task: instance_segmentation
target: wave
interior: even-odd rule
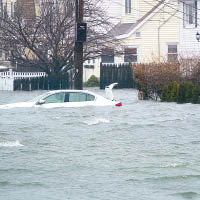
[[[141,179],[139,178],[140,179],[132,178],[128,179],[125,181],[134,182],[145,182],[143,181],[147,182],[154,183],[159,183],[159,182],[163,184],[165,183],[163,182],[169,182],[173,181],[177,182],[198,179],[199,181],[200,175],[181,175],[179,176],[168,176],[154,177]]]
[[[10,183],[7,181],[0,181],[0,185],[3,186],[8,185]]]
[[[200,177],[200,175],[181,175],[179,176],[164,176],[152,178],[147,178],[143,180],[147,181],[180,181],[192,179],[199,179]]]
[[[172,164],[161,165],[160,168],[174,168],[185,167],[188,165],[184,164],[170,163]]]
[[[197,197],[198,195],[199,197],[199,194],[195,192],[178,192],[180,193],[175,193],[171,195],[174,196],[180,196],[184,198],[185,199],[192,199]]]
[[[5,181],[0,181],[0,186],[15,185],[13,186],[24,187],[28,186],[37,187],[42,187],[40,186],[45,187],[45,185],[39,182],[30,182],[20,183],[16,183]]]
[[[17,140],[14,142],[6,142],[0,143],[0,147],[16,147],[25,146],[21,144],[19,144],[21,143]]]
[[[87,121],[84,121],[84,123],[90,126],[92,125],[96,125],[100,123],[109,123],[110,121],[104,118],[93,118],[95,119],[91,119]]]

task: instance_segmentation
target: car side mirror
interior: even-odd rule
[[[41,99],[37,102],[37,105],[41,105],[45,103],[45,100]]]

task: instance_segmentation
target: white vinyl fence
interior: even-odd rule
[[[9,71],[5,72],[0,72],[0,90],[4,90],[13,91],[14,89],[14,80],[16,79],[33,78],[38,77],[42,77],[46,76],[46,73],[44,72],[13,72],[11,68]]]

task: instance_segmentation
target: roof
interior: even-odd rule
[[[132,29],[136,27],[137,23],[118,23],[111,31],[112,35],[116,37],[117,36],[129,33]]]
[[[128,37],[139,28],[146,22],[156,13],[167,3],[171,0],[162,0],[157,4],[148,12],[135,23],[121,23],[121,22],[116,25],[111,31],[112,34],[115,38],[120,39]]]

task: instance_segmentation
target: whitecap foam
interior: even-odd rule
[[[17,147],[22,146],[24,145],[20,144],[21,143],[17,140],[14,142],[6,142],[0,143],[0,147]]]
[[[110,121],[104,118],[93,118],[95,119],[91,119],[87,121],[84,121],[85,124],[90,125],[88,126],[95,125],[101,123],[109,123]]]
[[[172,164],[161,165],[161,168],[171,168],[169,167],[175,168],[181,166],[180,164],[174,163],[170,163]]]

